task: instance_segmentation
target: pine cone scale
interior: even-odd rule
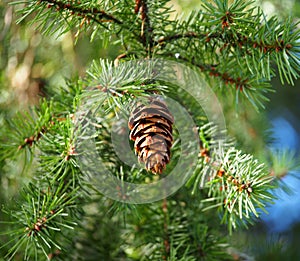
[[[161,119],[161,118],[167,120],[169,124],[173,124],[174,122],[173,116],[172,116],[168,110],[168,109],[155,106],[158,108],[144,108],[139,106],[132,112],[132,116],[129,121],[129,128],[131,129],[136,123],[142,119],[148,119],[153,117],[157,117]],[[137,111],[140,107],[141,109]]]
[[[130,137],[130,139],[135,140],[138,134],[142,131],[144,132],[142,133],[158,133],[171,136],[172,134],[169,129],[170,129],[168,125],[167,126],[159,123],[153,122],[147,122],[145,123],[141,123],[133,128]]]

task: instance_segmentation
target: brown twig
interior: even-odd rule
[[[205,39],[205,42],[209,42],[211,38],[218,38],[223,40],[223,38],[222,34],[212,33],[214,34],[202,33],[198,33],[190,31],[189,32],[181,33],[165,36],[159,39],[155,44],[164,45],[169,42],[173,42],[171,41],[176,40],[187,38],[194,39]]]
[[[141,30],[141,40],[142,44],[146,47],[147,51],[151,51],[152,48],[154,44],[153,35],[153,28],[152,28],[148,10],[148,5],[147,0],[138,0],[140,1],[136,1],[135,10],[136,14],[138,10],[139,13],[140,11],[142,23]]]
[[[134,10],[137,15],[139,11],[141,6],[141,0],[135,0],[135,9]]]
[[[168,212],[167,199],[165,198],[164,197],[162,205],[162,209],[164,217],[164,251],[163,260],[168,260],[168,259],[170,252],[170,245],[168,231]]]
[[[200,70],[209,74],[209,76],[219,78],[227,85],[227,84],[231,84],[235,85],[236,89],[242,91],[243,91],[243,89],[252,87],[248,84],[249,79],[243,79],[240,77],[235,78],[230,75],[226,72],[222,72],[218,71],[218,65],[211,64],[197,63],[192,59],[190,59],[180,56],[177,58],[183,61],[187,62],[199,68]],[[167,55],[170,56],[172,55]]]
[[[111,15],[104,11],[96,8],[87,9],[72,5],[69,3],[64,3],[60,1],[54,0],[40,0],[40,2],[43,2],[48,3],[48,8],[50,8],[55,7],[57,11],[62,10],[67,10],[71,12],[76,13],[80,15],[91,19],[99,23],[110,22],[114,22],[120,25],[124,23],[118,19],[112,15]]]
[[[47,7],[55,9],[56,11],[65,10],[69,12],[73,15],[75,14],[83,18],[82,23],[81,21],[80,27],[82,27],[84,23],[89,23],[91,20],[108,29],[104,24],[107,23],[113,23],[117,24],[121,27],[129,32],[134,35],[134,39],[135,38],[140,42],[144,44],[143,40],[139,34],[132,30],[132,26],[130,23],[129,25],[125,23],[116,17],[103,10],[102,10],[95,8],[85,8],[68,3],[65,3],[58,0],[39,0],[38,3],[48,3]]]
[[[174,34],[165,36],[159,39],[158,41],[154,42],[154,45],[164,46],[168,43],[178,40],[186,38],[193,39],[197,39],[201,40],[202,39],[207,43],[213,39],[217,39],[223,41],[224,43],[223,47],[220,48],[220,52],[228,46],[233,47],[238,47],[241,49],[246,46],[246,51],[250,51],[248,50],[258,48],[265,53],[274,51],[277,52],[281,51],[285,49],[291,49],[292,47],[291,43],[286,43],[282,40],[276,40],[274,43],[270,44],[263,43],[262,41],[258,42],[253,40],[250,38],[240,34],[236,34],[238,39],[234,39],[233,37],[226,37],[221,33],[198,33],[190,31],[189,32],[181,33]],[[222,29],[229,26],[226,19],[222,23]]]
[[[42,126],[36,133],[29,137],[27,137],[24,139],[24,143],[18,146],[18,150],[20,150],[27,146],[32,147],[32,145],[38,141],[42,136],[44,134],[56,123],[52,120],[49,121],[49,126]]]

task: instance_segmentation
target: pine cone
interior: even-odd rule
[[[172,132],[172,127],[174,120],[164,101],[158,98],[151,98],[149,105],[138,104],[131,114],[128,124],[130,131],[130,139],[136,142],[134,144],[135,151],[138,156],[139,161],[145,163],[146,169],[155,174],[161,174],[166,165],[170,160],[170,150],[173,141]]]

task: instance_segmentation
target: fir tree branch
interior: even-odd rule
[[[178,260],[228,260],[226,253],[227,246],[210,228],[216,229],[215,223],[209,214],[203,215],[203,203],[208,203],[206,209],[217,208],[222,216],[222,223],[228,223],[229,230],[252,222],[273,198],[269,191],[274,187],[275,176],[284,176],[294,165],[287,160],[291,155],[279,155],[280,159],[270,158],[271,163],[280,161],[272,176],[267,168],[252,156],[234,148],[234,144],[213,139],[215,129],[208,124],[199,128],[200,143],[198,163],[192,177],[186,185],[191,191],[183,187],[177,194],[158,203],[136,206],[117,202],[112,203],[105,198],[100,201],[94,200],[96,207],[87,205],[85,199],[91,200],[85,186],[90,190],[95,185],[85,180],[75,156],[79,137],[72,117],[79,106],[85,112],[101,107],[101,111],[92,123],[96,133],[82,137],[95,141],[95,152],[116,178],[135,183],[148,183],[148,178],[141,168],[128,166],[120,160],[111,142],[114,116],[128,113],[137,98],[143,98],[153,93],[164,93],[170,90],[169,94],[177,98],[188,97],[182,102],[195,118],[199,127],[205,120],[199,105],[189,95],[181,92],[180,87],[168,88],[164,84],[159,85],[154,81],[160,68],[142,63],[134,68],[129,64],[118,62],[124,55],[116,58],[117,67],[106,61],[95,62],[87,72],[87,77],[73,85],[77,91],[66,90],[66,95],[58,94],[54,100],[54,111],[48,103],[26,121],[20,117],[8,128],[5,147],[1,148],[0,164],[15,158],[16,151],[30,151],[35,142],[38,146],[37,160],[38,170],[34,175],[38,184],[25,186],[19,208],[8,213],[10,217],[6,231],[1,234],[14,238],[3,247],[11,245],[7,256],[12,259],[16,253],[23,251],[25,260],[38,259],[43,255],[50,259],[59,254],[59,259],[88,256],[85,246],[94,251],[91,237],[100,232],[94,230],[100,222],[101,247],[105,257],[98,260],[127,259]],[[272,61],[278,65],[281,78],[291,82],[299,75],[299,36],[292,23],[280,24],[275,18],[261,23],[262,14],[254,12],[248,1],[240,0],[233,1],[221,0],[207,1],[204,6],[205,12],[200,12],[183,22],[168,20],[169,9],[165,7],[166,0],[136,0],[134,8],[125,1],[96,1],[26,0],[23,12],[24,19],[34,13],[33,23],[38,22],[41,28],[48,32],[63,28],[64,32],[76,28],[96,29],[102,26],[109,35],[118,35],[128,47],[127,54],[135,53],[137,57],[153,54],[163,57],[171,57],[199,68],[214,83],[234,86],[233,90],[244,95],[255,103],[262,98],[262,94],[268,90],[265,84],[275,73],[269,68]],[[70,240],[77,246],[83,236],[69,232],[75,227],[86,213],[82,207],[98,214],[92,216],[94,224],[83,222],[85,244],[80,245],[81,250],[71,249]],[[139,216],[124,220],[126,227],[117,226],[105,213],[114,208],[120,210],[136,210]],[[112,245],[106,238],[116,232],[123,241]],[[126,187],[116,186],[116,191],[123,200],[127,199]],[[175,164],[181,152],[177,142],[171,164]],[[91,168],[96,165],[93,157],[86,161]],[[127,135],[121,123],[122,132],[116,132],[118,136]],[[106,224],[110,224],[115,230],[110,227],[103,233]],[[85,86],[83,93],[76,85]],[[87,131],[87,125],[81,124],[83,130]],[[10,221],[17,227],[13,230]],[[220,150],[215,152],[216,144]],[[68,242],[63,240],[66,234]],[[105,11],[100,8],[101,3]]]
[[[157,45],[164,46],[168,43],[172,43],[174,41],[186,38],[192,39],[196,39],[202,41],[206,43],[213,39],[222,41],[223,46],[220,49],[220,51],[228,47],[232,47],[241,49],[245,46],[245,52],[248,54],[252,53],[249,51],[257,48],[264,53],[281,52],[284,50],[291,50],[293,47],[291,43],[286,43],[283,39],[279,40],[275,40],[273,43],[269,43],[262,41],[255,40],[244,35],[240,33],[236,33],[232,38],[223,36],[225,34],[215,32],[213,33],[205,33],[189,31],[189,32],[173,34],[165,36],[154,42]]]
[[[58,31],[62,34],[72,29],[77,27],[78,29],[76,36],[84,29],[89,29],[91,26],[91,21],[104,28],[108,32],[118,34],[123,30],[132,35],[137,42],[142,42],[141,37],[132,26],[131,21],[126,20],[127,17],[123,15],[123,13],[112,14],[103,9],[98,8],[98,4],[94,3],[89,4],[78,2],[66,2],[58,0],[25,0],[25,7],[18,11],[23,15],[17,22],[19,23],[32,14],[34,14],[34,16],[29,23],[33,24],[37,21],[39,30],[46,34],[51,34]],[[105,25],[108,23],[116,25],[109,28]],[[94,28],[94,34],[98,29]],[[91,39],[95,36],[92,33]],[[19,4],[19,2],[14,2],[14,4]]]
[[[237,1],[231,5],[226,1],[222,5],[218,0],[211,3],[205,3],[203,7],[207,12],[200,11],[197,15],[193,14],[185,21],[174,23],[172,31],[167,32],[164,36],[155,41],[155,47],[161,51],[168,47],[169,51],[173,49],[174,53],[180,53],[182,56],[197,51],[193,48],[202,49],[205,53],[209,47],[212,53],[210,56],[198,55],[200,60],[206,59],[213,60],[217,63],[223,63],[226,58],[234,59],[242,66],[246,65],[248,69],[251,73],[256,75],[257,80],[265,79],[269,80],[276,74],[270,68],[273,62],[278,68],[281,81],[293,84],[293,81],[299,77],[299,61],[298,57],[300,32],[297,28],[297,24],[288,19],[284,22],[278,21],[276,17],[272,17],[266,20],[261,10],[255,13],[253,8],[248,9],[243,1]]]
[[[58,241],[54,234],[62,236],[61,230],[72,230],[77,225],[70,216],[72,212],[71,209],[75,209],[75,202],[77,195],[78,188],[74,188],[71,191],[69,186],[71,182],[66,183],[61,182],[56,186],[44,184],[42,186],[38,186],[31,184],[28,185],[21,194],[24,200],[24,202],[20,209],[9,212],[4,210],[4,212],[10,215],[16,227],[18,227],[13,236],[15,243],[7,254],[6,257],[10,260],[13,258],[17,250],[26,245],[24,249],[24,256],[28,258],[33,254],[36,261],[41,252],[48,258],[47,250],[55,248],[61,250],[61,245],[62,237]],[[23,237],[23,241],[19,239]]]
[[[84,8],[80,6],[73,5],[69,3],[65,3],[57,0],[38,0],[37,3],[48,3],[47,7],[50,8],[55,8],[57,12],[58,11],[63,10],[67,10],[88,18],[93,20],[99,24],[107,22],[113,22],[120,25],[124,23],[112,15],[102,10],[95,8]]]
[[[260,213],[258,209],[265,211],[266,204],[270,204],[275,197],[267,191],[277,186],[275,180],[271,175],[268,168],[262,163],[261,163],[251,155],[243,153],[232,146],[232,141],[222,140],[218,141],[213,139],[212,135],[216,130],[216,126],[211,126],[208,124],[200,127],[200,139],[203,144],[199,154],[200,159],[199,163],[202,167],[202,173],[198,173],[192,178],[194,187],[208,188],[208,198],[202,201],[211,205],[203,210],[206,210],[217,207],[222,216],[222,222],[227,224],[230,233],[240,225],[246,226],[252,223],[252,215],[258,217]],[[190,180],[187,184],[189,187],[192,183]]]
[[[36,2],[41,2],[48,3],[48,8],[52,8],[52,7],[56,8],[57,11],[62,10],[67,10],[83,16],[85,16],[93,20],[98,23],[113,22],[119,24],[123,24],[123,22],[117,19],[117,18],[110,14],[102,10],[100,10],[96,8],[87,9],[82,7],[72,5],[72,4],[59,1],[55,0],[39,0]]]
[[[220,86],[232,86],[235,88],[230,88],[231,91],[236,91],[235,95],[237,104],[239,101],[239,96],[245,98],[258,110],[260,108],[264,108],[264,103],[269,100],[266,96],[266,93],[271,92],[270,83],[263,79],[257,79],[255,75],[251,75],[248,71],[245,71],[248,68],[245,66],[244,71],[240,70],[237,74],[234,67],[238,65],[236,65],[234,60],[231,60],[230,62],[222,64],[210,64],[201,62],[193,56],[189,58],[177,53],[175,56],[171,53],[165,53],[161,55],[169,58],[179,60],[194,66],[200,69],[205,75],[209,79],[216,79],[223,84]]]
[[[222,39],[223,38],[221,34],[213,33],[215,34],[202,33],[190,31],[189,32],[173,34],[162,37],[157,41],[155,41],[155,45],[159,45],[165,47],[165,46],[167,43],[171,43],[176,40],[187,38],[192,39],[196,39],[200,40],[204,39],[205,42],[208,42],[212,38]]]
[[[24,143],[18,146],[18,150],[20,150],[24,148],[26,146],[32,147],[33,144],[38,142],[43,135],[55,124],[55,121],[50,119],[48,126],[47,125],[41,126],[39,130],[34,134],[29,137],[27,137],[24,139]]]
[[[4,153],[0,158],[14,158],[19,154],[15,152],[20,152],[23,148],[27,148],[25,152],[26,154],[29,148],[30,157],[26,158],[31,161],[32,157],[32,153],[31,148],[44,134],[54,126],[55,122],[53,119],[53,112],[52,103],[42,100],[39,108],[35,107],[31,108],[27,111],[21,113],[17,113],[12,119],[7,119],[7,127],[11,131],[3,133],[3,143],[0,145]]]
[[[189,59],[180,55],[179,55],[177,59],[178,59],[191,64],[195,66],[201,70],[203,72],[204,72],[211,77],[219,78],[219,79],[223,81],[225,85],[231,84],[235,85],[236,89],[242,91],[247,88],[249,89],[252,87],[249,83],[249,79],[245,78],[246,79],[243,79],[239,77],[235,78],[227,73],[228,72],[224,72],[218,71],[218,65],[214,64],[208,64],[197,62],[195,60],[193,56]],[[174,57],[170,53],[169,57]]]

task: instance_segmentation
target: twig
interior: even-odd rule
[[[198,39],[205,38],[206,43],[207,42],[211,39],[209,38],[219,38],[223,39],[222,35],[220,34],[209,34],[205,33],[187,32],[185,33],[180,33],[166,36],[161,38],[157,41],[156,40],[155,44],[163,45],[174,40],[176,40],[186,38],[194,38]]]
[[[27,146],[32,147],[33,144],[39,141],[42,136],[43,135],[53,126],[55,125],[55,122],[51,119],[48,124],[48,126],[42,126],[36,133],[29,137],[27,137],[24,139],[24,143],[18,146],[18,150],[20,150]]]
[[[86,18],[88,23],[90,19],[91,20],[97,23],[107,29],[109,29],[103,24],[112,22],[117,24],[119,25],[124,29],[133,34],[136,39],[140,42],[143,43],[143,39],[141,39],[141,36],[134,31],[132,30],[131,25],[128,25],[114,16],[106,12],[106,11],[95,8],[84,8],[68,3],[64,3],[60,1],[56,0],[39,0],[39,3],[48,3],[48,8],[55,8],[56,10],[57,11],[62,10],[66,10],[70,12],[72,13],[70,14],[76,14],[84,18]]]
[[[96,9],[98,8],[87,9],[72,5],[68,3],[64,3],[60,1],[54,0],[40,0],[40,2],[45,2],[49,4],[49,8],[53,7],[52,6],[57,8],[58,10],[63,9],[69,10],[69,11],[80,14],[89,18],[99,23],[108,22],[114,22],[120,25],[124,23],[115,17],[102,10]],[[102,20],[105,19],[107,20]]]
[[[164,217],[164,249],[165,255],[163,256],[163,260],[168,260],[168,259],[170,252],[170,246],[168,232],[168,212],[167,199],[165,198],[164,197],[162,205],[162,209]]]
[[[159,39],[158,41],[154,42],[154,45],[159,45],[163,46],[167,43],[177,40],[185,38],[196,39],[206,39],[203,41],[208,42],[212,39],[218,39],[224,42],[224,46],[219,50],[223,49],[229,45],[234,47],[238,46],[240,49],[245,46],[253,49],[258,48],[265,53],[274,51],[278,52],[284,49],[290,49],[294,46],[288,43],[286,43],[282,40],[278,40],[271,44],[266,44],[261,41],[259,42],[253,40],[243,35],[237,34],[237,40],[231,37],[227,38],[221,33],[210,33],[212,34],[204,33],[198,33],[190,31],[191,32],[181,33],[165,36]]]
[[[152,48],[154,44],[153,37],[153,28],[152,28],[150,19],[148,11],[148,5],[147,0],[139,0],[141,1],[136,1],[135,12],[137,12],[137,9],[141,14],[142,23],[141,30],[141,40],[142,44],[146,47],[147,51],[151,51]]]
[[[237,90],[243,91],[244,88],[250,88],[250,86],[248,83],[248,79],[243,79],[239,77],[235,78],[231,76],[227,73],[220,72],[217,68],[219,66],[216,64],[212,64],[196,63],[193,58],[191,59],[186,58],[179,55],[178,59],[183,60],[181,61],[187,62],[197,67],[202,71],[206,72],[212,77],[216,77],[221,79],[226,85],[230,83],[231,84],[235,85]],[[169,54],[168,56],[174,57],[174,56]]]

